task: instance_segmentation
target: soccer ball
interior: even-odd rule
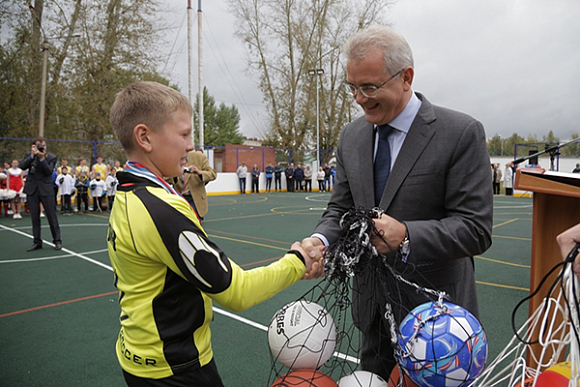
[[[317,369],[329,360],[334,351],[336,343],[336,328],[332,316],[321,306],[315,303],[301,300],[286,305],[275,314],[268,328],[268,339],[271,352],[275,359],[285,366],[292,369],[300,369],[304,368]]]
[[[388,383],[380,376],[368,371],[363,371],[359,370],[352,373],[341,378],[338,383],[338,387],[388,387]]]
[[[457,305],[450,303],[445,303],[440,306],[436,303],[430,302],[418,306],[409,313],[400,325],[399,345],[400,349],[397,354],[397,360],[409,377],[418,385],[433,387],[455,387],[467,385],[480,374],[484,367],[487,356],[487,341],[485,333],[479,321],[467,310]]]

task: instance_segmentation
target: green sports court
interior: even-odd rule
[[[62,251],[53,251],[48,223],[43,219],[42,236],[45,242],[42,250],[25,252],[32,242],[32,228],[29,216],[19,220],[0,217],[0,258],[0,385],[13,387],[84,386],[124,386],[124,381],[116,357],[114,347],[119,328],[119,308],[106,246],[107,214],[92,213],[67,217],[59,216],[63,243]],[[320,217],[330,197],[330,193],[281,193],[209,196],[210,210],[204,221],[206,232],[233,260],[246,269],[266,264],[282,256],[293,242],[309,235]],[[489,340],[490,359],[494,358],[512,337],[511,314],[514,307],[529,291],[532,220],[532,198],[494,196],[493,244],[489,250],[475,259],[481,318]],[[216,362],[225,385],[231,387],[268,386],[271,366],[266,330],[272,317],[281,306],[300,297],[315,285],[315,281],[302,281],[267,301],[242,313],[231,313],[215,305],[215,320],[212,325],[212,339]],[[520,323],[528,316],[517,316]],[[522,313],[527,315],[527,307],[522,307]]]

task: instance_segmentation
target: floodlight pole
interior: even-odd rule
[[[317,132],[316,139],[316,144],[317,166],[317,171],[320,166],[320,157],[319,134],[319,77],[324,73],[324,69],[321,68],[317,69],[312,69],[308,70],[308,75],[318,75],[316,78],[316,134]]]
[[[194,103],[193,66],[192,43],[193,39],[192,32],[192,13],[191,0],[188,0],[187,10],[188,40],[188,86],[189,100],[193,109]],[[195,144],[195,132],[193,129],[193,114],[191,124],[192,124],[191,141]]]
[[[199,113],[198,117],[199,123],[199,145],[202,149],[204,146],[204,107],[203,103],[204,98],[203,87],[203,51],[202,28],[202,0],[198,0],[198,74],[199,90],[198,109]]]
[[[42,44],[43,54],[42,77],[41,84],[40,109],[39,120],[39,137],[44,137],[45,108],[46,92],[47,65],[48,57],[48,43],[45,36],[43,36],[43,42]]]

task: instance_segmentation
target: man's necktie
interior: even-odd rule
[[[391,132],[393,128],[388,125],[377,126],[377,128],[379,135],[377,150],[374,163],[374,172],[375,206],[379,205],[384,189],[390,173],[391,161],[390,144],[389,146],[388,136]]]

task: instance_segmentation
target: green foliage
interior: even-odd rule
[[[67,0],[51,1],[37,0],[33,1],[34,13],[28,9],[28,3],[18,0],[6,0],[0,13],[0,24],[8,26],[10,32],[2,36],[0,43],[0,84],[2,88],[0,95],[0,136],[21,137],[33,137],[38,135],[43,46],[48,50],[45,124],[44,135],[48,138],[91,140],[102,140],[113,135],[108,119],[110,107],[117,92],[125,86],[138,80],[155,80],[165,84],[170,83],[156,72],[159,56],[156,44],[162,40],[155,25],[157,5],[156,0],[142,0],[136,7],[135,2],[126,0]],[[46,45],[39,44],[44,40],[48,41]]]
[[[223,146],[226,144],[243,144],[243,136],[239,130],[240,116],[238,109],[234,106],[229,107],[222,102],[217,109],[215,99],[209,93],[206,87],[204,87],[203,96],[203,115],[204,121],[203,125],[204,131],[204,146]],[[194,117],[195,139],[199,139],[199,116],[198,107],[199,95],[197,95],[194,111]]]

